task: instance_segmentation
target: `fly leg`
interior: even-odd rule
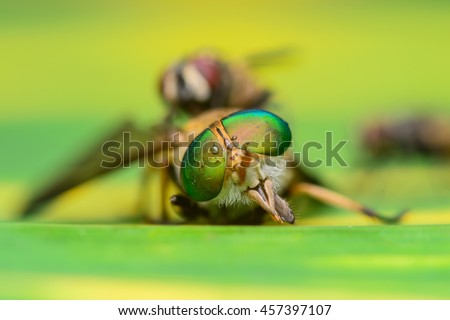
[[[148,155],[149,158],[144,158],[145,163],[143,175],[142,175],[138,192],[137,209],[138,215],[143,218],[145,222],[152,224],[166,224],[169,222],[164,200],[167,191],[168,183],[167,179],[168,179],[167,167],[157,168],[152,161],[160,160],[164,163],[166,156],[161,152],[153,152]],[[154,184],[157,182],[159,183],[159,189],[161,193],[161,197],[152,197],[155,192]],[[160,178],[158,179],[152,179],[152,177]]]
[[[256,208],[252,210],[249,214],[240,216],[230,221],[230,224],[237,225],[260,225],[264,223],[267,215],[265,211],[265,210],[260,207],[256,207]]]
[[[187,222],[191,222],[196,220],[201,217],[208,217],[209,215],[207,210],[199,206],[198,203],[193,201],[185,195],[178,194],[174,195],[170,198],[170,203],[175,206],[179,208],[179,213]]]
[[[138,192],[137,206],[136,209],[138,216],[143,218],[145,222],[152,224],[156,224],[161,223],[150,215],[148,208],[148,196],[151,192],[150,183],[150,179],[152,171],[150,167],[145,167],[140,182]]]
[[[116,127],[106,136],[93,143],[91,147],[85,150],[81,150],[79,159],[73,164],[68,166],[66,170],[50,184],[44,186],[36,194],[26,205],[22,213],[22,217],[30,216],[65,192],[74,188],[84,183],[117,171],[122,168],[126,168],[137,162],[141,162],[148,154],[154,154],[163,152],[167,152],[167,144],[149,144],[149,138],[156,142],[163,141],[168,141],[169,137],[167,126],[154,126],[150,128],[142,128],[131,122],[127,121]],[[132,140],[132,143],[125,143],[126,139]]]
[[[206,219],[209,223],[217,225],[259,225],[263,223],[265,219],[265,211],[260,208],[256,208],[246,215],[240,215],[234,218],[228,217],[226,208],[221,208],[223,212],[217,217],[211,217],[210,212],[205,209],[200,207],[197,202],[193,201],[189,198],[187,196],[178,194],[171,197],[170,202],[179,208],[179,213],[188,223],[196,221],[200,218]]]
[[[155,180],[151,179],[152,174],[157,173],[155,169],[150,167],[146,167],[140,183],[137,205],[137,212],[139,216],[143,218],[145,222],[152,224],[171,224],[176,222],[171,219],[168,210],[167,203],[170,181],[170,177],[169,168],[162,168],[158,171],[159,175],[159,179]],[[154,188],[152,188],[152,182],[154,185],[157,181],[159,184],[158,188],[160,192],[157,197],[152,196],[152,192],[154,192]]]
[[[391,217],[385,216],[380,214],[374,210],[363,205],[345,196],[338,193],[317,185],[309,183],[296,183],[290,190],[291,195],[302,194],[308,195],[310,197],[330,205],[348,210],[360,213],[364,215],[378,220],[384,223],[391,224],[398,223],[407,211],[407,210],[402,211],[396,215]]]

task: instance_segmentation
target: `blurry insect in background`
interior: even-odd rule
[[[445,115],[429,115],[421,113],[387,118],[372,121],[363,127],[360,133],[361,141],[361,174],[358,181],[354,183],[355,188],[377,194],[381,197],[390,197],[394,195],[407,198],[413,192],[420,189],[421,193],[414,199],[419,207],[423,202],[434,203],[442,203],[442,197],[448,198],[447,194],[450,189],[450,118]]]
[[[127,123],[90,152],[69,171],[31,200],[23,215],[29,215],[46,203],[66,191],[101,175],[151,156],[162,157],[168,165],[161,169],[146,167],[141,190],[139,210],[149,221],[158,223],[181,222],[195,222],[200,217],[210,223],[262,223],[263,215],[254,212],[267,211],[275,221],[293,223],[295,218],[286,202],[278,195],[276,185],[281,184],[280,191],[282,195],[290,196],[302,193],[329,204],[359,212],[387,223],[397,222],[403,213],[393,217],[383,217],[374,211],[338,194],[319,186],[316,179],[297,166],[285,170],[282,165],[288,160],[284,159],[274,163],[282,164],[270,167],[265,163],[266,151],[257,152],[244,147],[246,142],[260,141],[268,133],[289,138],[282,141],[286,145],[290,141],[291,133],[286,123],[273,114],[259,110],[230,114],[242,109],[265,108],[270,96],[268,90],[260,89],[244,69],[234,68],[210,55],[195,55],[171,67],[161,76],[160,91],[170,109],[164,123],[143,131],[131,123]],[[209,142],[215,142],[213,150],[222,151],[225,169],[221,166],[216,170],[202,170],[189,167],[190,163],[183,162],[185,168],[173,164],[174,150],[179,152],[183,147],[172,142],[173,150],[166,144],[157,142],[171,141],[178,132],[192,145],[187,149],[185,158],[193,153],[191,146],[200,143],[207,137]],[[124,132],[131,132],[133,140],[142,142],[143,149],[125,148],[123,143],[117,151],[120,156],[107,166],[99,166],[103,162],[108,160],[100,150],[105,141],[122,141]],[[156,170],[160,175],[160,197],[149,206],[149,195],[156,193],[148,191],[148,179]],[[188,114],[187,120],[178,125],[176,117]],[[279,150],[274,156],[284,158],[287,147]],[[238,109],[228,109],[220,107],[239,103]],[[145,149],[149,140],[155,142],[152,147]],[[216,190],[207,196],[198,196]],[[260,208],[255,211],[254,204],[258,204]],[[195,179],[185,178],[194,175]],[[166,203],[170,198],[171,206]],[[216,179],[212,185],[210,179]],[[175,195],[172,190],[177,190]]]
[[[248,57],[242,62],[229,63],[221,60],[215,55],[209,52],[197,53],[173,64],[160,76],[159,88],[162,98],[169,107],[168,121],[181,112],[185,112],[191,116],[195,116],[206,110],[227,107],[238,107],[242,109],[265,107],[271,95],[269,90],[258,85],[251,74],[251,69],[261,65],[265,65],[273,63],[289,54],[289,49],[282,49],[253,55]]]
[[[428,116],[412,116],[396,120],[374,122],[365,127],[362,132],[362,145],[368,154],[377,159],[387,159],[395,156],[406,157],[413,155],[421,155],[429,157],[444,158],[450,158],[450,121],[440,118]]]

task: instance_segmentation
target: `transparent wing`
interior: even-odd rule
[[[269,65],[284,63],[288,62],[295,56],[296,50],[293,46],[283,47],[275,48],[264,51],[254,53],[246,56],[244,59],[245,62],[248,67],[253,68],[263,67]]]

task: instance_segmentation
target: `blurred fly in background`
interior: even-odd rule
[[[384,194],[395,193],[398,197],[408,198],[413,189],[421,189],[420,194],[416,195],[415,200],[419,203],[418,208],[440,206],[440,199],[446,199],[450,193],[450,118],[448,113],[434,114],[426,110],[416,111],[412,107],[409,112],[399,111],[380,117],[371,117],[374,119],[362,121],[366,123],[359,131],[360,143],[358,149],[358,161],[361,173],[359,180],[355,185],[361,190],[365,189],[369,192]],[[371,190],[369,181],[377,180],[384,185]],[[429,217],[429,222],[437,221],[441,218],[445,219],[446,213],[433,218]]]
[[[418,116],[409,116],[397,119],[387,120],[369,123],[362,131],[362,145],[365,151],[377,159],[390,158],[397,156],[401,158],[405,158],[409,156],[420,155],[450,160],[450,119],[433,116]]]

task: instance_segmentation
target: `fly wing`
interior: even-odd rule
[[[263,67],[280,64],[292,63],[291,59],[294,57],[294,49],[291,47],[284,47],[256,53],[246,56],[241,63],[232,63],[228,64],[223,76],[227,85],[227,93],[229,90],[228,100],[225,101],[227,106],[238,107],[244,109],[253,109],[266,108],[272,95],[270,91],[260,86],[254,78],[252,74],[254,70]],[[224,105],[218,105],[214,107],[221,107]]]
[[[296,49],[292,46],[274,48],[264,51],[254,53],[246,56],[244,60],[247,66],[253,69],[260,67],[263,67],[276,64],[286,63],[293,62],[289,60],[295,57]]]
[[[140,128],[131,122],[127,121],[116,128],[110,134],[99,140],[88,150],[84,154],[78,161],[74,163],[61,175],[48,185],[44,187],[35,194],[27,204],[22,212],[22,216],[29,216],[36,212],[38,209],[63,193],[85,182],[115,171],[131,164],[140,159],[144,159],[150,153],[157,153],[162,150],[162,145],[159,141],[167,140],[168,131],[161,126],[156,126],[149,129],[144,129]],[[148,143],[150,141],[157,141],[153,145]],[[131,143],[126,143],[126,141],[132,141]]]

